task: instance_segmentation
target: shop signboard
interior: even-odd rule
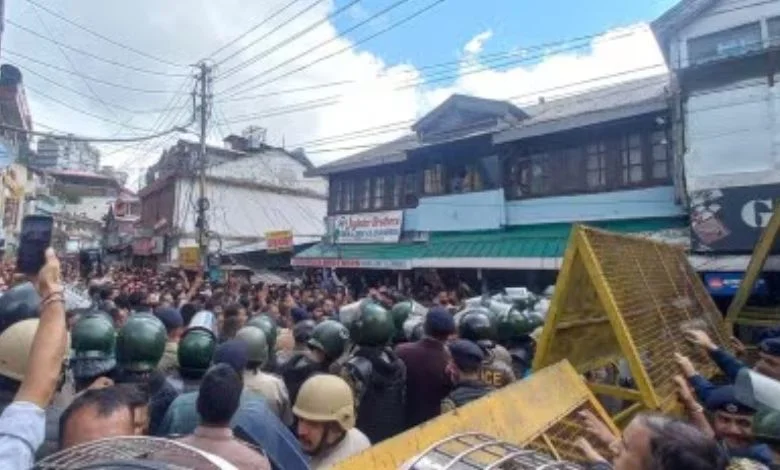
[[[402,232],[403,218],[403,210],[369,213],[337,215],[332,217],[332,224],[328,224],[332,231],[333,238],[337,244],[387,243],[398,243]]]
[[[720,273],[706,273],[704,277],[705,285],[712,296],[734,296],[738,290],[745,273],[737,272],[722,272]],[[768,286],[765,279],[759,278],[755,283],[753,287],[752,293],[759,295],[768,295]]]
[[[780,198],[780,184],[743,187],[735,187],[692,192],[690,200],[691,210],[691,238],[692,250],[696,252],[751,253],[760,236],[762,228],[767,225],[772,214],[775,199]],[[776,244],[773,250],[774,254],[779,252],[780,245]]]
[[[303,267],[332,268],[374,269],[381,270],[408,270],[412,269],[412,265],[411,260],[406,260],[354,259],[324,258],[293,258],[291,262],[292,266]]]
[[[293,234],[291,230],[281,230],[277,231],[271,231],[265,232],[266,248],[268,253],[275,253],[288,252],[293,250]]]

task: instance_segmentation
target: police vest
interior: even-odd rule
[[[405,407],[406,369],[404,364],[390,349],[360,348],[345,363],[341,374],[353,388],[359,398],[356,427],[368,437],[372,444],[376,444],[405,430]]]
[[[511,383],[515,380],[515,377],[510,366],[505,363],[494,358],[490,358],[483,363],[480,370],[480,379],[485,385],[497,388],[503,387]]]

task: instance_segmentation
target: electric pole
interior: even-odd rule
[[[199,184],[199,194],[197,206],[198,213],[196,221],[197,237],[201,260],[201,264],[207,268],[208,266],[208,231],[207,212],[209,208],[209,202],[206,196],[206,181],[207,159],[206,139],[208,119],[211,111],[211,98],[210,94],[212,69],[205,61],[199,64],[199,73],[198,77],[199,85],[199,97],[200,104],[199,108],[200,134],[198,161],[197,167]]]

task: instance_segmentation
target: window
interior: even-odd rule
[[[557,190],[561,192],[568,193],[579,191],[583,189],[583,151],[582,147],[570,147],[554,153],[551,161],[554,165],[554,177],[556,181]]]
[[[341,212],[342,194],[342,183],[339,181],[333,181],[330,189],[332,212]]]
[[[641,144],[641,138],[640,134],[634,133],[621,138],[620,154],[622,185],[629,185],[641,183],[644,177]]]
[[[370,209],[371,197],[371,181],[369,177],[358,183],[359,205],[359,210],[366,210]]]
[[[762,40],[760,23],[756,22],[688,40],[688,60],[690,64],[699,64],[711,61],[744,54],[748,52],[762,48]]]
[[[424,193],[434,195],[444,193],[443,180],[443,164],[436,164],[424,170]]]
[[[403,198],[402,203],[404,206],[413,205],[416,203],[414,201],[417,196],[417,183],[418,179],[416,173],[411,172],[404,175],[403,194]]]
[[[379,209],[384,206],[385,188],[385,181],[384,177],[375,177],[373,184],[373,209]]]
[[[606,162],[607,158],[606,143],[602,141],[588,145],[586,148],[586,185],[589,190],[598,189],[603,189],[606,185]]]
[[[652,179],[657,180],[665,180],[669,178],[670,174],[669,163],[670,163],[669,152],[669,143],[666,132],[662,130],[651,133],[651,150],[652,160],[651,164],[652,170]]]
[[[460,193],[480,191],[483,189],[483,180],[478,165],[472,164],[456,166],[450,172],[452,176],[450,180],[450,185],[449,187],[450,193]]]
[[[511,169],[511,178],[513,185],[513,194],[517,197],[525,197],[543,195],[550,192],[551,187],[550,183],[551,173],[550,156],[546,153],[538,153],[536,154],[520,158]]]
[[[770,41],[771,45],[776,45],[780,44],[780,17],[775,17],[767,20],[767,26],[768,34]]]
[[[342,183],[342,201],[341,210],[345,212],[353,211],[354,206],[355,191],[354,193],[355,186],[353,180],[347,180]]]
[[[392,207],[397,208],[402,206],[403,188],[403,181],[404,177],[401,175],[396,175],[391,177],[392,179],[392,202],[391,200]]]

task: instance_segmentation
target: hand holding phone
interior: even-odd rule
[[[46,260],[45,251],[51,244],[53,225],[53,218],[49,216],[29,215],[24,217],[22,224],[20,242],[17,258],[17,272],[28,275],[36,275],[44,265]]]

